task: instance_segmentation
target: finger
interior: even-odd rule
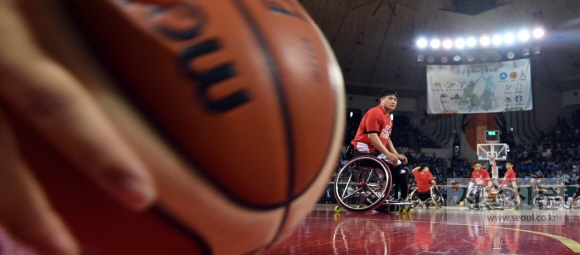
[[[39,129],[47,138],[81,168],[89,174],[106,190],[124,204],[136,210],[144,209],[155,200],[156,193],[152,179],[141,161],[129,147],[76,78],[46,55],[34,43],[22,17],[15,6],[0,1],[0,33],[11,36],[0,36],[0,75],[0,100],[5,101],[7,106],[12,107]],[[57,13],[51,12],[54,8],[47,8],[47,12],[40,12],[45,9],[36,5],[28,14],[28,22],[34,26],[42,26],[49,30],[57,26]],[[48,4],[53,1],[42,1]]]
[[[8,127],[6,118],[0,110],[0,155],[0,221],[14,237],[29,245],[43,254],[77,254],[79,249],[75,241],[61,220],[50,206],[39,185],[33,177],[30,172],[17,153],[16,145]]]

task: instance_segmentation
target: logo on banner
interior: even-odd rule
[[[459,100],[462,98],[457,94],[455,95],[450,99],[453,100]]]
[[[506,72],[502,72],[501,74],[500,72],[500,79],[503,80],[507,79],[507,73]]]
[[[517,91],[521,91],[523,87],[523,84],[519,83],[518,82],[515,86],[515,90]]]
[[[512,79],[516,79],[518,75],[517,72],[513,71],[511,72],[510,73],[510,78]]]
[[[440,95],[441,102],[443,103],[448,100],[448,95],[444,93]]]
[[[522,79],[525,79],[527,77],[525,73],[522,71],[520,75],[521,80]]]
[[[435,88],[441,88],[441,83],[440,82],[436,82],[434,85]]]
[[[522,95],[518,95],[516,96],[515,97],[515,101],[519,103],[523,102],[523,96]]]
[[[506,104],[512,103],[511,102],[511,97],[506,97],[505,100]]]
[[[447,88],[453,88],[456,84],[456,82],[449,82],[444,86]]]

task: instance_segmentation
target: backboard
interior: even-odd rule
[[[477,144],[477,148],[478,160],[491,161],[498,160],[503,161],[507,160],[507,153],[508,145],[504,143],[489,143],[487,144]]]

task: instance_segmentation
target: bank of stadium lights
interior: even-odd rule
[[[461,50],[467,48],[474,48],[478,47],[482,48],[495,47],[499,47],[503,45],[510,45],[518,43],[527,43],[532,37],[535,39],[540,39],[545,35],[545,31],[540,28],[536,28],[531,33],[527,30],[522,30],[516,33],[510,32],[503,34],[486,35],[482,35],[477,40],[476,37],[468,37],[465,39],[460,37],[455,39],[449,38],[433,38],[429,40],[426,38],[420,38],[416,41],[418,49],[425,49],[429,48],[433,50],[443,49],[445,50],[454,49]]]

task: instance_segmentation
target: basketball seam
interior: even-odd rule
[[[282,82],[278,71],[277,64],[273,56],[272,51],[268,46],[265,39],[261,34],[256,21],[250,13],[247,6],[240,0],[232,0],[235,5],[248,25],[252,33],[254,38],[259,45],[259,48],[262,53],[262,55],[268,64],[268,69],[274,83],[276,91],[278,95],[280,108],[282,112],[287,141],[288,157],[288,183],[287,194],[284,211],[280,224],[272,240],[263,247],[268,247],[272,245],[279,236],[288,218],[289,210],[288,204],[293,195],[293,189],[295,182],[295,155],[294,136],[292,129],[289,111],[284,92],[282,88]]]

